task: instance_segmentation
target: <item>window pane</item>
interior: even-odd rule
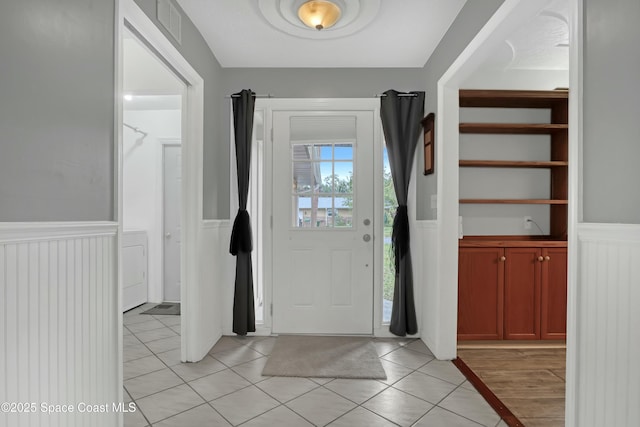
[[[292,166],[293,166],[292,186],[296,193],[310,193],[314,190],[315,182],[312,172],[315,164],[309,161],[305,162],[294,162]]]
[[[314,160],[332,160],[332,148],[333,148],[331,144],[317,144],[315,145],[314,146]]]
[[[319,180],[318,192],[321,193],[330,194],[334,192],[334,187],[333,162],[320,162],[315,164],[318,166],[316,167],[317,177]]]
[[[338,160],[352,160],[353,158],[353,149],[352,144],[337,144],[335,147],[335,159]]]
[[[353,162],[337,162],[334,164],[335,182],[335,193],[342,194],[353,193]]]

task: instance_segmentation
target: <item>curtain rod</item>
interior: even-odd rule
[[[145,137],[148,136],[148,133],[143,131],[139,128],[128,124],[123,122],[123,125],[131,129],[135,132],[143,134]]]
[[[412,93],[398,93],[397,96],[400,97],[414,97],[418,96],[418,94]],[[375,97],[384,97],[388,96],[384,93],[380,94],[377,94],[373,96]]]
[[[275,96],[271,94],[256,94],[255,97],[258,98],[274,98]],[[237,98],[241,96],[237,94],[232,94],[224,97],[228,99],[233,98]]]

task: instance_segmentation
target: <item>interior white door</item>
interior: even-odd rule
[[[169,302],[180,302],[180,281],[181,225],[181,147],[177,145],[163,145],[163,233],[164,237],[163,264],[163,300]]]
[[[374,125],[373,111],[273,111],[273,333],[368,334],[373,333],[373,229],[373,181]]]

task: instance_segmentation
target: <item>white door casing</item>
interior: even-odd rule
[[[182,175],[181,171],[182,151],[180,145],[163,145],[163,271],[163,301],[180,302],[180,262],[181,240],[181,215],[180,211],[181,201],[181,187]]]
[[[273,139],[272,169],[273,261],[273,333],[356,334],[373,334],[374,270],[374,144],[375,128],[374,111],[338,109],[333,108],[320,111],[272,111]],[[340,168],[343,178],[347,170],[353,173],[353,191],[327,186],[326,178],[332,173],[339,174]]]

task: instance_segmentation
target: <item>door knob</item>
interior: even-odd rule
[[[545,256],[545,260],[548,261],[550,260],[550,256]]]
[[[506,257],[504,256],[502,256],[498,259],[502,262],[506,261]]]
[[[544,259],[542,256],[539,256],[538,259],[538,261],[542,262]]]
[[[172,233],[168,232],[165,234],[165,238],[167,239],[171,238],[171,234]]]
[[[364,219],[363,224],[366,226],[370,225],[371,223],[370,219],[366,218],[368,219]]]
[[[363,239],[365,242],[369,242],[371,240],[371,236],[369,234],[365,234],[364,236],[363,234]]]

